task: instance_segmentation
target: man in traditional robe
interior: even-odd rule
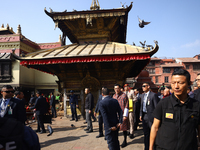
[[[129,127],[128,116],[129,107],[129,103],[127,95],[121,91],[120,90],[120,86],[119,84],[115,84],[114,86],[115,94],[113,96],[114,99],[117,99],[122,110],[123,114],[123,122],[120,127],[120,130],[123,131],[124,139],[124,140],[121,146],[122,148],[127,146],[127,131]]]
[[[129,101],[129,118],[130,130],[130,134],[129,136],[132,140],[134,137],[134,117],[135,107],[135,103],[137,100],[137,99],[136,95],[135,95],[133,90],[130,88],[128,84],[125,84],[124,87],[124,92],[127,96]]]

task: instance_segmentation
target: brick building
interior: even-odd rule
[[[25,99],[27,99],[28,100],[31,93],[34,93],[35,90],[41,90],[45,94],[49,93],[50,91],[54,91],[54,92],[58,91],[57,84],[55,80],[58,80],[57,77],[37,70],[30,69],[20,65],[20,61],[16,59],[13,57],[13,53],[18,56],[23,56],[28,53],[38,52],[36,51],[41,50],[52,48],[55,48],[61,46],[61,41],[57,42],[49,43],[36,43],[27,38],[22,34],[20,24],[18,27],[17,32],[14,32],[12,28],[7,25],[5,28],[3,23],[0,29],[0,89],[3,85],[7,84],[12,85],[15,89],[19,89],[23,91],[25,95]]]
[[[190,73],[191,77],[191,81],[194,81],[198,73],[200,73],[200,54],[190,58],[179,58],[163,59],[155,57],[151,59],[151,60],[147,67],[146,68],[148,72],[149,70],[149,74],[152,80],[157,86],[161,86],[163,82],[165,85],[169,86],[171,82],[171,76],[173,72],[177,69],[183,68],[187,70]]]

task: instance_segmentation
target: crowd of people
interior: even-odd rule
[[[198,74],[195,83],[192,84],[190,80],[190,74],[185,69],[179,69],[172,74],[170,87],[168,87],[163,84],[157,93],[152,92],[149,82],[144,82],[141,87],[143,93],[139,94],[139,89],[132,89],[127,83],[122,87],[118,84],[114,84],[114,94],[106,87],[102,87],[94,112],[94,97],[89,88],[85,88],[85,92],[86,96],[85,101],[85,110],[87,127],[84,130],[88,133],[93,132],[92,118],[98,115],[99,133],[96,138],[104,137],[110,150],[118,150],[127,146],[127,136],[132,140],[135,136],[134,131],[138,129],[139,122],[143,123],[142,124],[144,136],[144,144],[145,150],[174,150],[178,149],[185,150],[197,150],[199,145],[200,135],[200,74]],[[41,149],[36,131],[41,134],[46,132],[44,125],[44,115],[51,110],[52,116],[56,118],[57,116],[55,105],[60,97],[54,96],[52,92],[48,97],[43,96],[40,91],[36,91],[36,97],[32,95],[27,108],[35,112],[34,117],[37,118],[37,129],[34,133],[28,126],[24,126],[29,123],[26,116],[25,102],[22,100],[24,96],[23,91],[14,91],[13,87],[9,85],[3,86],[1,91],[2,97],[0,100],[0,130],[3,131],[3,127],[11,123],[14,125],[9,128],[18,128],[18,130],[23,132],[0,133],[0,146],[10,146],[12,150],[13,148],[34,149]],[[78,121],[78,118],[76,110],[78,107],[78,100],[73,90],[70,90],[69,104],[71,108],[72,118],[70,121]],[[8,134],[17,137],[21,137],[21,140],[12,139],[12,145],[8,145]],[[121,144],[118,139],[118,131],[122,131],[123,135],[123,140]],[[29,137],[29,141],[24,137]],[[103,126],[105,131],[105,136],[103,130]]]
[[[114,95],[111,95],[109,89],[105,87],[102,87],[102,92],[98,100],[95,110],[94,115],[99,114],[99,134],[97,138],[104,136],[103,131],[103,125],[104,123],[105,136],[105,140],[107,140],[109,150],[119,150],[120,146],[118,138],[118,132],[119,130],[123,132],[124,139],[121,145],[122,148],[127,146],[127,134],[132,140],[134,137],[134,131],[137,130],[138,124],[141,120],[144,134],[144,149],[147,150],[197,150],[199,145],[200,135],[200,74],[197,75],[196,81],[192,84],[190,80],[190,76],[189,72],[183,69],[180,69],[173,72],[171,79],[171,86],[169,87],[162,85],[157,93],[152,92],[149,82],[144,82],[141,87],[143,92],[141,95],[137,89],[131,89],[127,83],[122,87],[118,84],[114,84]],[[86,119],[88,124],[85,130],[88,134],[93,131],[91,119],[94,99],[88,88],[85,89],[85,95],[87,93],[85,110],[86,112]]]
[[[13,87],[9,85],[4,85],[1,90],[1,93],[2,97],[0,100],[0,148],[11,149],[35,150],[39,150],[40,146],[38,137],[36,133],[37,132],[41,134],[46,132],[44,125],[44,115],[49,112],[50,109],[51,111],[52,117],[57,117],[55,107],[56,102],[55,97],[51,91],[49,98],[46,97],[39,91],[36,92],[36,97],[32,94],[28,105],[26,107],[26,103],[24,99],[24,94],[22,91],[18,90],[14,91]],[[27,111],[30,112],[27,110],[33,110],[34,114],[32,113],[30,114],[34,116],[32,117],[37,119],[37,130],[33,131],[30,127],[25,125],[29,125],[29,121],[27,115]],[[10,130],[13,132],[7,133],[2,132],[4,130],[6,131]],[[16,132],[14,131],[17,130]]]

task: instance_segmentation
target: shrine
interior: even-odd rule
[[[132,7],[132,3],[128,6],[115,9],[101,9],[98,0],[93,0],[89,11],[75,11],[69,12],[65,11],[61,12],[55,12],[51,9],[49,12],[45,9],[45,13],[52,19],[55,24],[62,32],[61,43],[62,41],[62,46],[56,48],[48,49],[26,54],[24,57],[18,57],[20,64],[26,67],[39,70],[48,73],[52,74],[57,76],[59,80],[57,82],[60,91],[64,93],[65,96],[64,101],[64,106],[65,110],[64,113],[65,117],[67,113],[68,101],[67,96],[70,90],[74,90],[79,98],[79,113],[84,116],[84,88],[88,86],[91,90],[91,93],[94,95],[95,103],[96,104],[102,86],[105,86],[112,90],[115,83],[122,85],[125,83],[125,79],[129,77],[136,77],[145,67],[149,63],[151,56],[157,52],[159,47],[158,48],[157,42],[154,47],[142,47],[126,44],[126,36],[127,30],[128,14]],[[72,44],[65,45],[67,36]]]

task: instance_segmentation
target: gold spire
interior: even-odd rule
[[[21,27],[22,26],[18,25],[17,32],[17,34],[21,34]]]
[[[100,8],[100,6],[98,0],[92,0],[92,4],[91,5],[90,10],[99,10]]]

